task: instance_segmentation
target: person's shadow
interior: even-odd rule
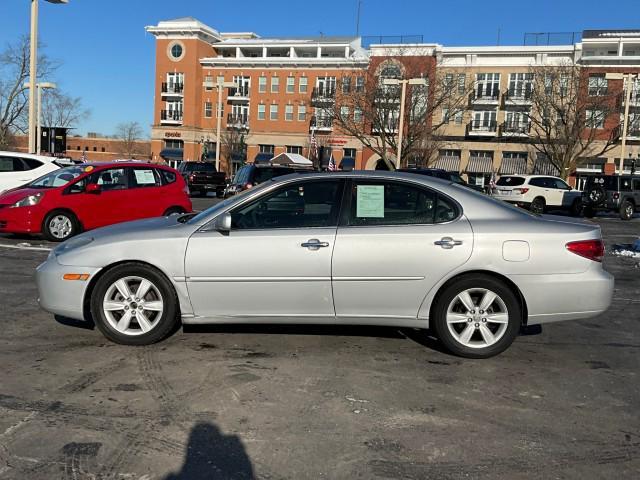
[[[169,474],[164,480],[239,480],[255,478],[251,462],[239,437],[232,435],[225,435],[213,424],[206,422],[200,422],[194,426],[191,432],[185,454],[184,463],[180,472]]]

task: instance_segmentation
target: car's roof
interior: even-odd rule
[[[500,175],[500,177],[515,177],[528,179],[531,178],[556,178],[560,179],[561,178],[555,175],[525,174],[503,174],[505,175]]]
[[[39,160],[45,162],[53,162],[59,159],[56,157],[32,154],[20,152],[0,151],[0,156],[11,157],[25,158],[29,158]]]
[[[419,175],[413,173],[393,171],[371,170],[356,170],[352,171],[316,172],[299,173],[297,172],[291,174],[273,178],[271,181],[276,182],[282,182],[294,179],[315,179],[352,178],[375,179],[402,179],[421,182],[426,184],[443,185],[451,184],[452,182],[435,177]]]
[[[142,165],[155,167],[162,168],[171,168],[164,165],[158,164],[154,164],[150,162],[146,162],[133,160],[120,160],[122,161],[99,162],[86,162],[81,164],[75,165],[81,167],[86,167],[90,166],[96,168],[111,167],[111,166],[115,167],[138,166],[138,167]]]

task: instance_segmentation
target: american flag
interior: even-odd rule
[[[331,153],[328,166],[328,170],[331,171],[336,171],[337,169],[336,164],[332,155]]]
[[[317,159],[318,155],[318,147],[314,131],[312,131],[310,141],[310,155],[314,160]]]
[[[80,159],[83,163],[87,161],[86,150],[84,150],[82,154]]]
[[[493,191],[496,187],[496,171],[493,171],[489,183],[490,191]]]

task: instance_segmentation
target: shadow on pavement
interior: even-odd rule
[[[82,329],[91,330],[95,330],[95,324],[91,321],[81,320],[77,320],[62,316],[58,315],[54,315],[54,319],[59,323],[63,325]]]
[[[255,479],[252,464],[239,437],[235,435],[226,435],[221,432],[218,427],[208,422],[200,422],[192,428],[186,449],[184,463],[180,471],[176,473],[169,474],[164,480],[233,480]]]
[[[302,335],[335,336],[371,337],[390,338],[395,338],[400,339],[405,337],[398,328],[389,327],[334,325],[310,325],[294,324],[290,325],[276,324],[205,324],[201,325],[183,325],[184,334],[200,333],[250,334],[281,335]]]

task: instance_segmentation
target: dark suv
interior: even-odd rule
[[[597,211],[607,211],[618,212],[621,219],[628,220],[632,218],[635,211],[640,211],[640,175],[598,175],[588,178],[582,196],[585,217],[593,217]]]
[[[252,164],[243,166],[238,170],[233,179],[228,186],[225,193],[225,197],[241,192],[276,177],[293,173],[299,171],[291,167],[283,166],[257,165]]]

